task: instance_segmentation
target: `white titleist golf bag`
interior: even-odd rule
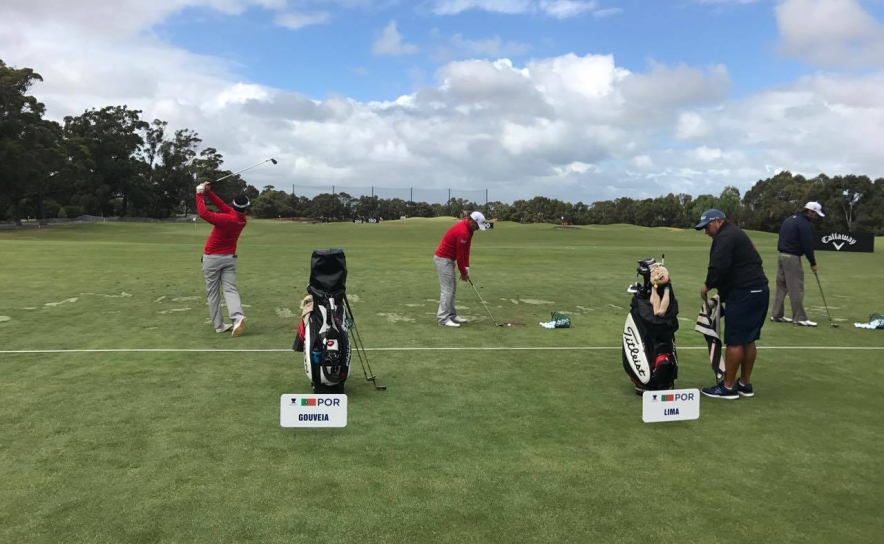
[[[624,369],[634,383],[636,394],[640,395],[646,390],[661,390],[674,388],[678,367],[675,333],[678,329],[678,306],[674,293],[669,285],[669,305],[663,316],[656,316],[650,299],[653,288],[650,278],[652,269],[658,265],[653,258],[638,260],[638,274],[643,277],[644,283],[637,282],[626,290],[632,295],[631,307],[624,326],[622,341],[622,360]]]
[[[307,288],[308,295],[302,303],[302,317],[292,350],[304,352],[304,369],[315,393],[343,393],[346,380],[349,376],[351,355],[351,332],[356,334],[356,350],[365,371],[367,356],[361,344],[346,294],[347,267],[344,253],[342,249],[314,250],[312,257],[310,282]],[[376,384],[374,374],[370,378],[366,372],[366,379],[375,383],[376,389],[386,389]]]

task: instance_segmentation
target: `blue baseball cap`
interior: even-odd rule
[[[698,224],[694,228],[697,230],[702,230],[712,221],[720,219],[726,219],[726,215],[722,211],[715,209],[709,209],[703,213]]]

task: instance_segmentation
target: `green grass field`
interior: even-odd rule
[[[434,317],[439,292],[431,255],[450,220],[413,220],[372,225],[251,222],[240,240],[238,284],[250,323],[244,337],[219,335],[209,326],[199,261],[209,225],[102,224],[0,234],[0,518],[0,542],[304,542],[314,543],[605,542],[880,542],[883,529],[882,394],[884,331],[857,330],[852,324],[884,309],[884,291],[874,283],[884,265],[882,239],[875,254],[819,253],[820,275],[830,311],[842,327],[830,328],[815,281],[808,270],[806,306],[818,329],[766,323],[753,378],[757,397],[730,402],[703,398],[699,421],[647,425],[620,360],[619,341],[638,258],[665,254],[681,309],[679,388],[713,385],[702,336],[693,330],[711,240],[699,232],[617,226],[556,229],[548,225],[502,224],[473,238],[472,275],[497,320],[520,325],[496,329],[468,284],[458,288],[458,306],[471,323],[457,330],[439,328]],[[279,427],[279,395],[310,392],[300,353],[289,352],[313,248],[344,247],[349,267],[348,289],[359,329],[384,393],[365,382],[357,362],[348,385],[348,427],[341,429],[291,429]],[[775,278],[775,234],[750,233],[765,258],[768,277]],[[571,329],[548,330],[539,326],[555,310],[571,315]],[[106,352],[10,353],[19,350],[167,350]]]

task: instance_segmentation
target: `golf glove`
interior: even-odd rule
[[[201,183],[196,187],[196,191],[199,195],[200,194],[204,193],[205,189],[205,183]]]

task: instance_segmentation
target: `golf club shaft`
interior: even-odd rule
[[[476,287],[473,283],[471,279],[467,279],[473,288],[491,318],[495,326],[500,326],[494,318],[489,309],[483,298]]]
[[[829,319],[830,325],[835,326],[830,314],[825,297],[824,296],[820,281],[817,272],[814,270],[813,272],[817,282],[826,310],[828,319]]]
[[[267,162],[269,162],[273,159],[268,159],[248,167],[241,170],[227,175],[214,181],[217,182],[222,180],[239,174],[247,170],[251,169]]]

